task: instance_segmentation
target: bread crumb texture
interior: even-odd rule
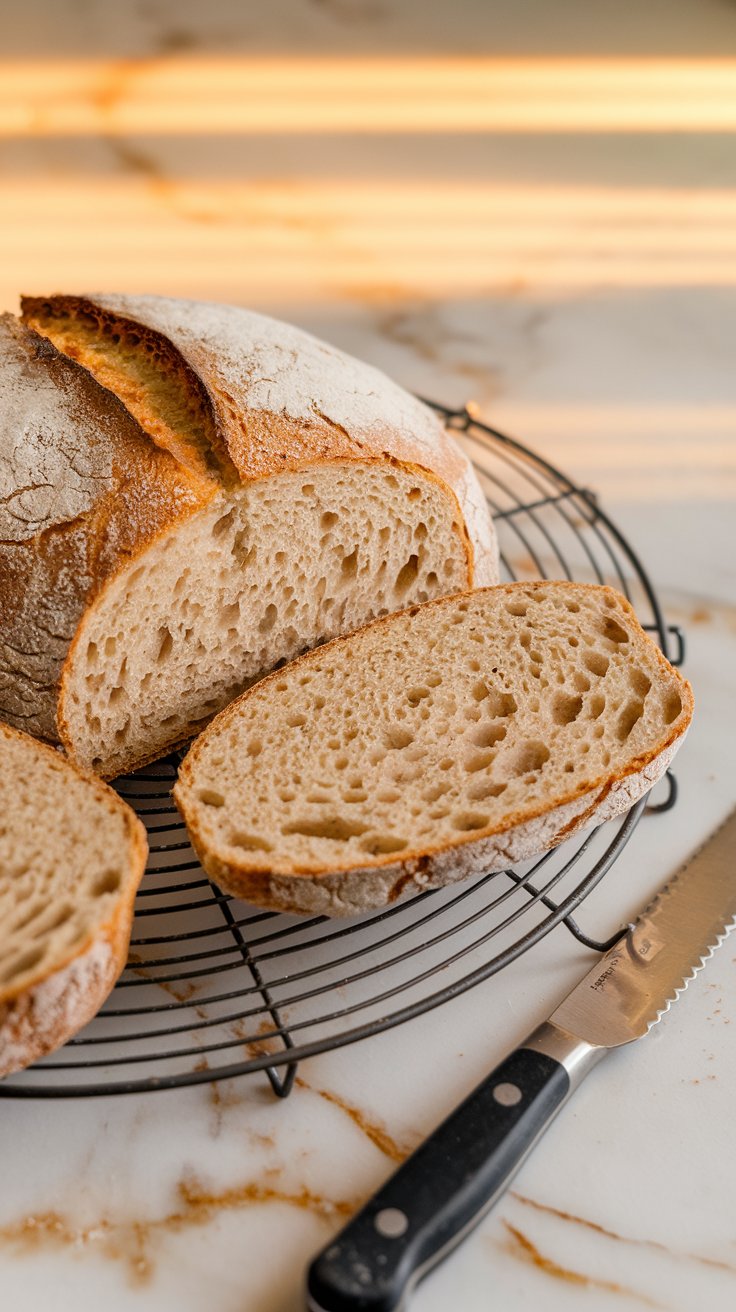
[[[144,829],[129,808],[99,780],[81,777],[58,752],[0,724],[0,1076],[25,1065],[64,1041],[96,1013],[125,962],[134,896],[145,866],[146,846]]]
[[[225,497],[174,529],[113,581],[82,623],[63,681],[61,708],[68,740],[79,763],[108,775],[120,773],[145,756],[160,755],[171,742],[182,741],[263,672],[328,639],[412,602],[427,600],[462,586],[467,566],[460,541],[452,529],[452,508],[438,484],[417,472],[342,462],[255,483]]]
[[[555,844],[575,828],[626,808],[661,775],[691,717],[692,692],[640,627],[630,606],[611,589],[573,584],[543,583],[481,590],[410,609],[309,654],[255,686],[218,717],[194,745],[182,768],[175,794],[206,867],[225,888],[268,904],[346,913],[393,899],[397,878],[411,876],[415,888],[422,886],[422,868],[440,867],[438,883],[472,872],[473,858],[459,849],[476,843],[478,859],[505,864]],[[357,872],[362,891],[343,898]],[[322,898],[314,889],[321,879],[328,890]]]

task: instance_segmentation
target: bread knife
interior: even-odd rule
[[[499,1197],[537,1140],[587,1073],[610,1050],[644,1036],[663,1015],[726,935],[736,916],[736,811],[655,897],[627,932],[596,964],[550,1016],[463,1101],[313,1261],[307,1277],[308,1312],[395,1312],[403,1307],[412,1288],[463,1240]]]

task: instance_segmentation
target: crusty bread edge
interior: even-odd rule
[[[368,866],[322,876],[278,875],[264,871],[237,871],[203,852],[199,854],[206,872],[222,890],[257,906],[298,915],[328,915],[335,918],[356,916],[385,907],[410,896],[477,876],[501,871],[552,848],[586,828],[597,826],[629,809],[662,777],[682,740],[682,735],[639,771],[605,784],[526,822],[485,838],[460,841],[456,846],[434,849],[425,855],[382,866]]]
[[[94,791],[98,799],[122,815],[127,830],[129,849],[129,874],[108,920],[78,944],[49,972],[40,967],[37,974],[18,988],[4,990],[0,996],[0,1077],[27,1066],[43,1055],[59,1047],[82,1028],[99,1010],[126,964],[136,894],[146,866],[148,847],[145,827],[128,805],[96,775],[79,770],[51,747],[34,739],[38,751],[50,753],[62,769],[81,775]],[[28,737],[3,723],[0,732],[21,739]]]
[[[677,681],[682,697],[682,710],[661,743],[649,753],[632,759],[628,768],[616,776],[602,776],[582,790],[571,793],[551,808],[542,805],[512,814],[500,828],[459,838],[440,847],[406,855],[398,862],[390,856],[378,857],[362,866],[322,874],[309,870],[284,873],[242,862],[224,861],[209,851],[198,829],[194,813],[188,813],[185,789],[192,786],[192,774],[203,735],[195,741],[181,766],[173,797],[186,823],[192,845],[208,875],[226,892],[257,905],[298,914],[354,915],[388,905],[403,895],[461,880],[475,873],[499,870],[555,846],[581,828],[601,823],[633,805],[663,775],[689,728],[694,707],[691,685],[674,668],[641,626],[631,603],[613,588],[555,580],[551,586],[609,594],[656,657],[663,673]],[[392,623],[402,614],[417,613],[418,605],[377,620],[297,658],[293,665],[323,658],[332,645],[351,642],[362,630]],[[223,731],[236,713],[239,703],[253,693],[250,688],[221,712],[204,733]],[[550,580],[498,585],[481,591],[512,593],[550,587]],[[449,605],[470,594],[462,592],[424,603],[421,609]],[[260,681],[256,687],[283,676],[283,668]]]

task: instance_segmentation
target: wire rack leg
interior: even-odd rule
[[[293,1047],[293,1041],[286,1028],[276,1005],[256,963],[252,959],[248,945],[235,921],[228,903],[223,901],[219,905],[231,933],[273,1020],[275,1025],[280,1031],[284,1045],[287,1049]],[[280,1071],[274,1067],[266,1067],[266,1074],[275,1095],[281,1099],[288,1097],[292,1090],[298,1067],[298,1062],[290,1062]]]

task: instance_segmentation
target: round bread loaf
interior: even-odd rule
[[[4,616],[0,660],[0,716],[16,727],[63,744],[73,761],[108,778],[138,767],[187,739],[254,679],[296,655],[377,616],[463,588],[497,581],[497,552],[487,506],[469,461],[431,411],[379,373],[288,325],[236,308],[154,298],[102,295],[23,299],[24,327],[8,315],[0,323],[0,605]]]

